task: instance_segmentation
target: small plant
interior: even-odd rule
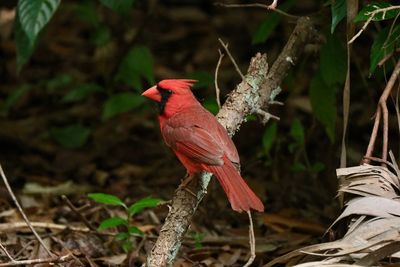
[[[87,196],[98,203],[122,207],[127,215],[123,218],[118,216],[111,217],[102,221],[97,229],[104,230],[110,228],[121,226],[121,227],[118,233],[114,239],[122,243],[122,249],[126,252],[131,251],[133,247],[133,243],[132,241],[135,236],[142,236],[143,232],[139,228],[135,226],[131,226],[131,221],[133,216],[137,214],[146,208],[152,208],[158,205],[162,200],[158,198],[154,198],[150,197],[143,198],[134,203],[129,206],[124,203],[121,199],[114,195],[101,193],[92,193]]]
[[[190,235],[194,242],[195,248],[195,249],[199,249],[203,248],[203,244],[201,243],[203,240],[205,236],[205,234],[203,233],[195,232],[191,232]]]

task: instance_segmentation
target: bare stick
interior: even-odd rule
[[[396,6],[392,6],[375,10],[365,14],[369,16],[368,20],[364,23],[363,27],[352,37],[350,41],[348,41],[349,44],[353,43],[362,33],[364,31],[365,31],[368,26],[376,15],[380,13],[385,13],[388,11],[396,9],[400,9],[400,5]]]
[[[291,58],[293,62],[297,62],[298,58],[302,52],[306,44],[316,39],[315,31],[309,18],[304,17],[299,19],[287,43],[269,71],[266,55],[258,53],[252,58],[246,76],[247,81],[243,80],[229,96],[222,107],[217,116],[218,121],[225,127],[229,135],[233,136],[244,120],[246,116],[254,110],[268,105],[270,98],[271,91],[275,89],[279,86],[289,70],[294,65],[286,58]],[[159,237],[147,258],[147,267],[168,266],[172,264],[178,252],[187,230],[196,211],[199,204],[207,192],[207,187],[212,174],[203,173],[200,178],[189,184],[191,191],[196,193],[196,197],[183,190],[176,190],[172,202],[171,208],[160,231]]]
[[[11,262],[15,262],[15,261],[12,256],[8,253],[7,249],[5,248],[1,242],[0,243],[0,247],[9,259]]]
[[[251,210],[247,212],[249,219],[249,239],[250,253],[250,257],[246,263],[243,267],[246,267],[251,266],[251,265],[254,261],[256,256],[255,251],[255,239],[253,222],[251,214]]]
[[[218,53],[219,51],[219,57],[216,68],[215,73],[215,81],[214,79],[216,94],[216,99],[219,109],[221,109],[220,96],[220,90],[218,84],[218,73],[220,65],[222,61],[224,55],[219,48]]]
[[[25,266],[33,264],[46,263],[59,263],[68,261],[71,259],[71,255],[69,254],[64,256],[58,257],[54,257],[42,259],[35,259],[27,260],[13,261],[6,263],[0,263],[0,267],[12,266],[16,266],[23,265]]]
[[[71,202],[67,197],[68,196],[62,195],[62,199],[64,200],[71,210],[77,214],[85,225],[91,230],[95,232],[98,232],[98,230],[83,216]]]
[[[19,203],[9,184],[7,179],[5,175],[2,167],[0,163],[0,174],[7,189],[7,190],[12,198],[14,203],[17,207],[18,210],[26,223],[39,242],[43,247],[46,252],[47,252],[49,256],[53,256],[53,255],[47,247],[41,238],[38,234],[33,227],[30,222]]]
[[[245,78],[243,74],[237,64],[230,52],[228,48],[228,44],[225,44],[219,37],[218,39],[219,41],[226,52],[231,60],[231,61],[235,67],[236,70],[241,77],[243,81]]]
[[[282,10],[275,8],[273,2],[271,5],[267,5],[259,3],[247,4],[232,4],[216,3],[215,5],[221,6],[229,8],[260,8],[270,10],[287,17],[293,19],[297,19],[300,17],[293,15],[292,15]]]

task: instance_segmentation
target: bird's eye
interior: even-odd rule
[[[170,94],[172,94],[172,90],[168,90],[166,91]]]

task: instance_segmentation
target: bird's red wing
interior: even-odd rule
[[[205,130],[195,125],[192,125],[188,127],[180,126],[182,127],[172,127],[166,124],[162,132],[165,141],[174,151],[186,157],[195,163],[213,165],[224,165],[223,161],[224,151],[211,135]]]

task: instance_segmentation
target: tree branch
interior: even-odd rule
[[[233,136],[244,120],[245,116],[258,110],[267,108],[270,97],[271,91],[280,85],[289,70],[302,52],[306,44],[310,42],[315,36],[315,32],[312,24],[309,18],[303,18],[299,19],[295,28],[282,52],[274,63],[270,71],[268,73],[267,55],[258,53],[251,59],[248,71],[243,80],[230,95],[221,109],[217,116],[218,121],[226,128],[229,135]],[[210,173],[204,173],[197,179],[187,186],[189,190],[178,189],[173,198],[171,208],[154,246],[147,259],[147,263],[148,267],[159,266],[170,266],[173,262],[179,250],[183,238],[191,222],[193,216],[200,202],[203,198],[207,191],[207,187],[211,177]],[[192,195],[190,191],[196,193]]]

